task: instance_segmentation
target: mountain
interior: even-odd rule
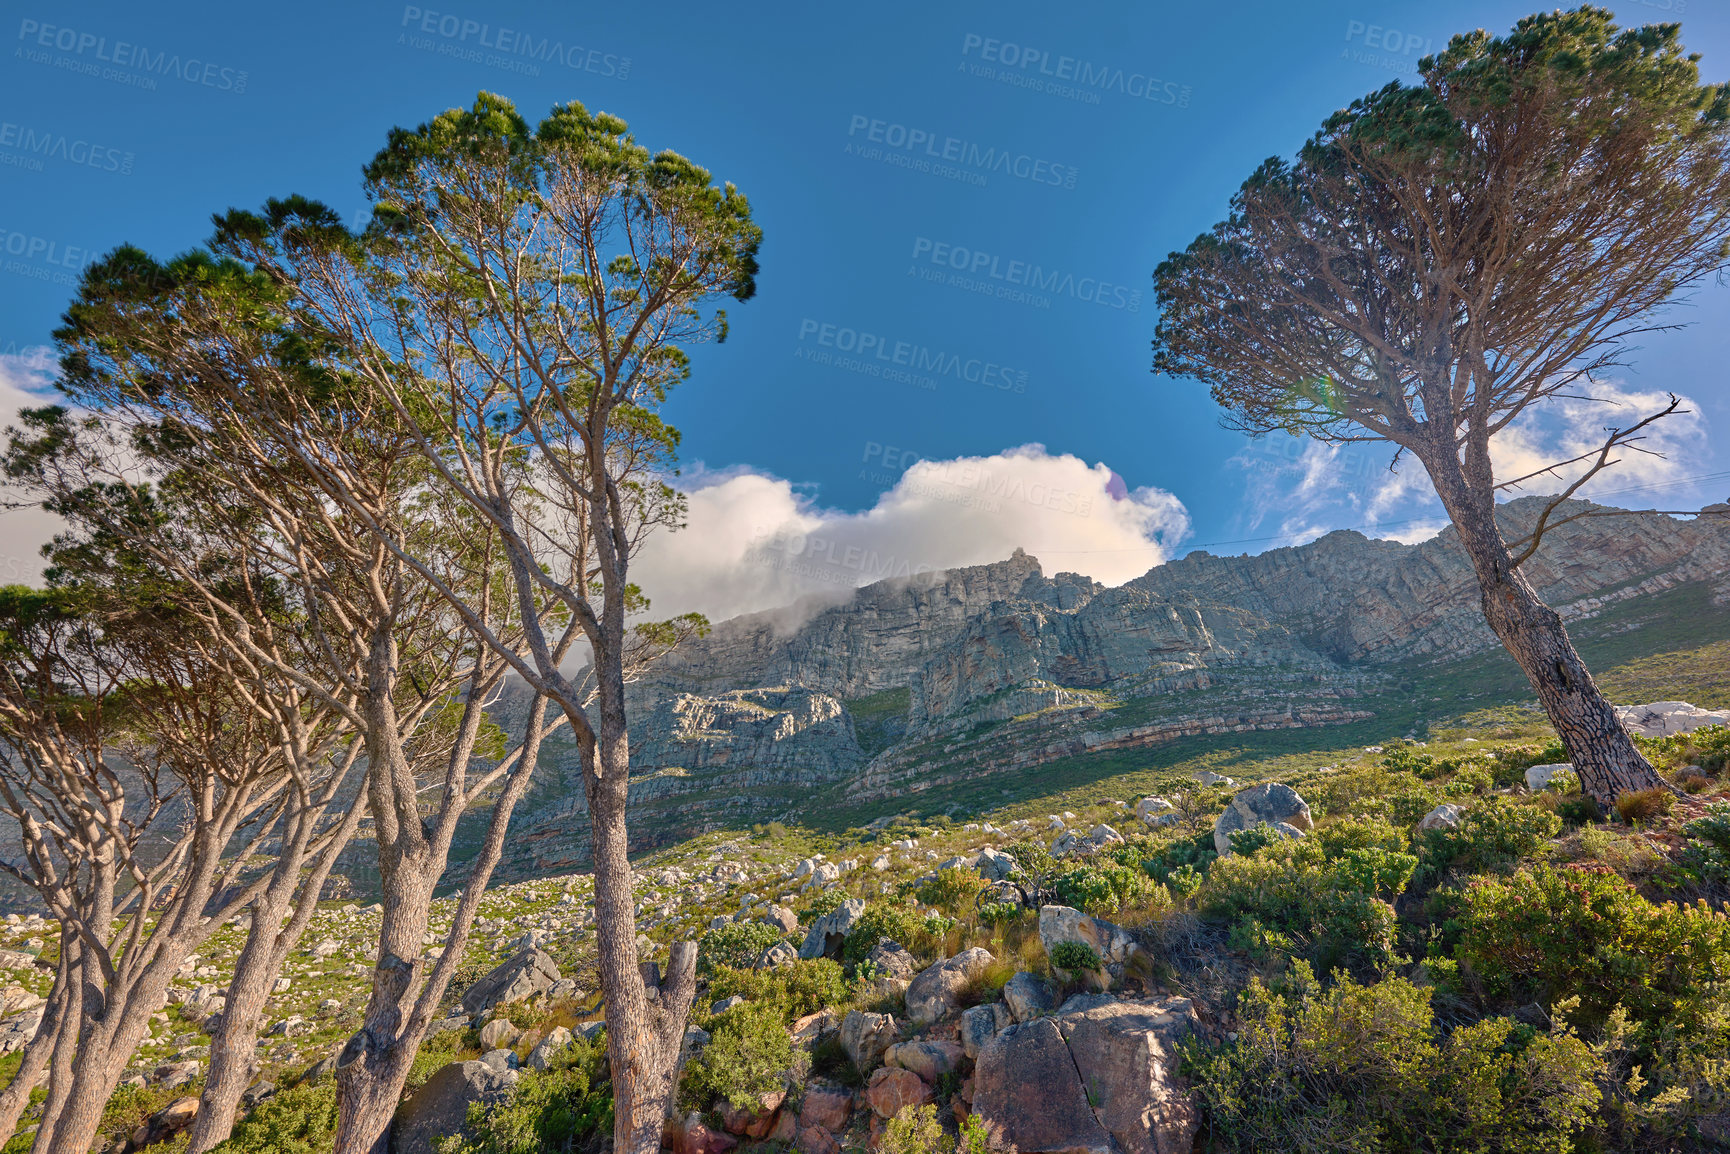
[[[817,600],[719,623],[707,638],[681,648],[633,688],[633,840],[645,848],[704,829],[790,816],[834,821],[905,803],[915,795],[964,798],[988,787],[1005,794],[1051,765],[1151,749],[1177,740],[1374,723],[1384,736],[1471,708],[1491,685],[1520,698],[1524,685],[1483,621],[1470,568],[1451,528],[1415,546],[1339,530],[1306,545],[1233,558],[1194,552],[1113,589],[1071,572],[1049,576],[1021,549],[1002,562],[877,582],[838,602]],[[1730,634],[1730,520],[1716,515],[1684,520],[1573,502],[1563,512],[1593,514],[1553,530],[1527,565],[1528,577],[1589,649],[1594,638],[1618,636],[1619,652],[1654,653],[1663,647],[1649,620],[1692,615],[1699,630]],[[514,822],[510,873],[538,873],[579,864],[586,820],[573,750],[561,744],[544,756],[539,783]],[[1530,497],[1501,507],[1505,533],[1513,540],[1527,532],[1543,500]]]

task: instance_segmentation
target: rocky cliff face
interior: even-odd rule
[[[650,837],[658,821],[681,832],[777,811],[831,786],[850,799],[889,797],[972,775],[1018,770],[1081,753],[1152,745],[1186,736],[1345,723],[1373,716],[1359,701],[1429,665],[1499,650],[1482,619],[1475,582],[1452,529],[1417,546],[1370,539],[1349,530],[1256,556],[1216,557],[1198,551],[1112,590],[1072,573],[1045,577],[1037,560],[1018,550],[1004,562],[867,585],[837,604],[810,603],[720,623],[708,638],[683,648],[634,688],[633,801],[647,808],[639,827]],[[1622,602],[1701,582],[1730,605],[1730,517],[1675,518],[1637,514],[1587,517],[1553,531],[1527,570],[1541,594],[1569,620],[1584,620]],[[570,765],[557,785],[541,790],[525,821],[541,839],[567,837],[583,802]],[[1504,533],[1512,541],[1526,532],[1541,502],[1530,498],[1503,507]],[[888,741],[860,741],[865,719]],[[984,739],[969,735],[986,722],[996,727]],[[1600,512],[1577,502],[1567,512]]]

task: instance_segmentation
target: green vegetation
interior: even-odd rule
[[[762,952],[786,938],[778,928],[759,922],[732,922],[709,931],[699,940],[698,967],[700,973],[707,974],[722,966],[737,968],[748,967]]]

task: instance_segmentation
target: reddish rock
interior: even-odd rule
[[[737,1139],[727,1134],[711,1129],[703,1123],[699,1114],[692,1112],[680,1120],[669,1123],[664,1135],[664,1141],[675,1154],[727,1154],[737,1146]]]
[[[930,1086],[916,1074],[909,1070],[885,1066],[873,1073],[867,1086],[866,1095],[873,1111],[881,1118],[892,1118],[904,1107],[925,1105],[933,1100]]]
[[[799,1121],[800,1130],[814,1126],[836,1133],[842,1131],[853,1108],[853,1096],[849,1090],[831,1083],[813,1082],[808,1085],[804,1095]]]
[[[720,1106],[718,1112],[725,1130],[732,1134],[757,1140],[763,1140],[775,1126],[776,1115],[786,1096],[785,1091],[777,1091],[760,1096],[757,1109],[740,1109],[725,1101]]]
[[[1175,1073],[1179,1065],[1177,1044],[1193,1026],[1194,1015],[1188,999],[1174,997],[1150,1004],[1113,1003],[1063,1018],[1061,1026],[1077,1071],[1091,1093],[1098,1121],[1113,1135],[1124,1154],[1188,1154],[1200,1122],[1185,1081]]]
[[[798,1119],[790,1109],[783,1109],[776,1114],[774,1124],[766,1136],[766,1140],[784,1145],[791,1144],[795,1139],[798,1128]]]
[[[161,1110],[150,1116],[131,1136],[131,1148],[138,1149],[163,1141],[169,1138],[190,1126],[198,1115],[199,1103],[198,1097],[182,1097],[171,1102]]]
[[[1054,1020],[1040,1017],[998,1033],[980,1052],[975,1071],[975,1090],[972,1107],[989,1125],[1001,1128],[1003,1138],[1025,1154],[1060,1152],[1064,1154],[1115,1154],[1112,1138],[1095,1118],[1075,1064]]]
[[[840,1147],[834,1135],[821,1126],[805,1126],[798,1131],[794,1144],[801,1154],[840,1154]]]

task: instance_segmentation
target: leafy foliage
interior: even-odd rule
[[[1499,796],[1490,796],[1474,803],[1468,808],[1457,826],[1451,829],[1424,831],[1421,850],[1427,866],[1438,871],[1449,866],[1477,870],[1503,866],[1531,854],[1561,830],[1562,820],[1545,809]]]
[[[760,1096],[783,1088],[795,1057],[783,1014],[775,1006],[747,1002],[734,1007],[711,1020],[711,1040],[699,1058],[690,1065],[685,1077],[685,1088],[699,1101],[726,1100],[738,1109],[756,1109]]]
[[[1090,945],[1077,941],[1063,941],[1055,944],[1050,953],[1050,964],[1055,968],[1073,973],[1096,971],[1102,967],[1103,961],[1098,952]]]
[[[475,1136],[467,1141],[458,1138],[446,1145],[440,1154],[548,1154],[578,1150],[597,1135],[612,1130],[614,1109],[611,1088],[603,1082],[604,1050],[578,1039],[569,1050],[559,1055],[545,1072],[524,1071],[510,1101],[494,1106],[478,1102],[469,1107],[468,1128]]]
[[[955,914],[973,903],[984,885],[984,879],[975,871],[960,866],[939,870],[930,878],[920,884],[915,892],[920,901]]]
[[[283,1090],[261,1103],[236,1124],[229,1138],[214,1149],[220,1154],[323,1154],[331,1148],[337,1124],[337,1088],[334,1079],[323,1079]]]
[[[708,997],[714,1002],[732,996],[740,996],[753,1003],[777,1009],[787,1022],[824,1008],[844,1003],[848,997],[848,988],[840,964],[828,959],[812,959],[761,971],[726,967],[716,968],[709,980]]]
[[[699,941],[698,968],[700,974],[707,975],[722,966],[738,969],[748,967],[765,949],[785,939],[783,933],[777,928],[761,922],[752,921],[729,923],[705,933]]]

